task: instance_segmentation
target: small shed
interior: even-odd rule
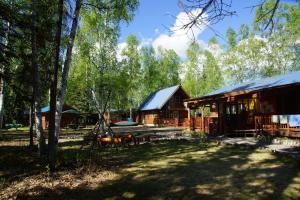
[[[79,124],[80,112],[76,109],[66,104],[64,104],[62,110],[61,127],[64,128],[73,127],[77,127]],[[48,128],[49,120],[49,116],[50,106],[46,106],[41,109],[42,115],[42,125],[43,129],[47,129]]]
[[[181,85],[177,85],[175,86],[169,87],[152,93],[148,96],[140,106],[138,110],[138,122],[145,125],[152,125],[165,126],[182,126],[185,118],[187,117],[188,113],[184,106],[184,100],[190,97],[183,89]]]

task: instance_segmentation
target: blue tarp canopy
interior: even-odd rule
[[[140,106],[138,110],[143,111],[150,110],[154,110],[161,109],[165,104],[178,89],[179,89],[180,85],[175,85],[177,86],[174,86],[157,91],[150,94]]]
[[[41,112],[44,113],[51,111],[50,110],[50,106],[46,106],[42,108],[41,107]]]
[[[225,87],[205,95],[197,98],[198,99],[215,96],[224,95],[228,93],[242,91],[249,92],[253,92],[265,89],[269,89],[289,85],[296,84],[300,84],[300,71],[294,71],[296,72],[292,72],[285,74],[276,76],[255,81],[250,82],[237,85],[230,87]]]
[[[70,109],[64,110],[61,112],[64,114],[73,114],[80,115],[79,111],[75,110],[77,109],[71,108]],[[50,106],[46,106],[42,108],[41,107],[41,111],[42,113],[46,113],[50,111]]]

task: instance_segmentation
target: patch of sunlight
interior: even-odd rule
[[[222,176],[214,177],[214,180],[222,182],[222,185],[225,186],[230,186],[231,182],[230,181],[232,177],[232,175],[224,175]]]
[[[256,163],[268,160],[275,160],[276,158],[277,157],[269,152],[266,152],[256,151],[254,152],[247,157],[249,160]]]
[[[148,174],[150,173],[141,172],[137,172],[137,174],[132,178],[135,180],[142,179],[150,175]]]
[[[207,149],[207,153],[215,153],[219,151],[223,148],[224,148],[224,145],[220,145],[218,146],[214,146]]]
[[[197,185],[195,188],[197,193],[199,194],[210,195],[214,195],[214,191],[213,187],[216,185],[212,184],[203,184],[201,185]]]
[[[115,180],[120,179],[120,175],[117,174],[111,171],[102,171],[104,172],[96,173],[91,173],[84,175],[82,179],[84,180],[88,180],[89,183],[91,188],[97,188],[99,184],[99,183],[103,183],[107,181],[111,181]]]
[[[165,157],[165,158],[157,160],[158,159],[154,160],[151,160],[147,162],[144,163],[144,166],[150,169],[154,170],[158,169],[169,168],[171,166],[176,166],[181,163],[185,162],[185,160],[181,158],[175,158],[171,159],[167,157]]]
[[[205,150],[198,150],[200,151],[196,151],[195,154],[199,154],[202,155],[207,153],[207,151]]]
[[[131,166],[125,170],[128,172],[131,172],[142,171],[142,167],[143,168],[147,167],[144,165],[141,165],[137,166]]]
[[[274,193],[274,188],[272,187],[268,187],[270,188],[266,188],[265,187],[264,192],[270,194]]]
[[[185,188],[184,186],[173,186],[170,188],[170,192],[175,193],[183,191]]]
[[[123,197],[127,199],[130,199],[135,197],[135,193],[131,192],[125,192],[122,194],[122,198]]]
[[[231,169],[239,171],[244,170],[251,168],[268,169],[277,168],[282,166],[282,163],[278,162],[273,162],[279,158],[275,158],[277,157],[273,155],[269,152],[257,152],[257,151],[252,153],[247,157],[248,161],[246,163],[239,165],[233,165],[231,168]]]
[[[266,186],[267,180],[265,179],[254,177],[251,178],[254,179],[254,180],[247,183],[247,185],[252,186],[262,186],[262,184],[265,188]]]
[[[290,184],[289,184],[283,192],[283,196],[287,197],[289,200],[289,198],[292,199],[296,197],[300,198],[300,172],[299,172],[296,177],[294,177]]]

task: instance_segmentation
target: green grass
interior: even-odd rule
[[[59,171],[54,179],[49,177],[45,171],[45,166],[42,162],[38,162],[36,156],[27,151],[20,152],[17,146],[0,146],[0,166],[1,180],[6,180],[3,188],[4,194],[9,192],[16,195],[18,199],[300,199],[300,166],[299,161],[293,158],[249,148],[219,145],[211,143],[180,141],[168,141],[154,142],[128,148],[119,148],[119,150],[108,148],[90,150],[88,146],[82,147],[81,140],[65,140],[60,143],[60,152]],[[15,162],[9,162],[9,158],[6,154],[15,154]],[[33,167],[19,168],[13,165],[18,161],[21,165]],[[28,184],[28,186],[18,190],[14,193],[15,188]]]

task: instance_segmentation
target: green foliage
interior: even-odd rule
[[[237,43],[236,38],[237,40],[236,36],[236,33],[230,26],[227,30],[226,34],[228,43],[229,44],[229,48],[231,48],[235,47],[235,46]]]
[[[248,38],[249,38],[250,34],[250,29],[248,25],[244,24],[243,23],[240,27],[239,32],[239,37],[240,35],[239,41],[244,40]]]
[[[223,76],[221,70],[219,66],[219,62],[215,56],[214,56],[210,50],[202,50],[197,43],[192,43],[189,48],[187,52],[186,70],[184,79],[183,84],[184,89],[193,97],[197,97],[208,93],[212,91],[221,87],[223,83]],[[212,38],[209,42],[208,47],[212,49],[216,46],[218,46],[216,38]]]
[[[268,0],[263,6],[259,6],[256,11],[256,15],[253,24],[254,29],[251,34],[247,25],[241,25],[240,30],[238,43],[233,46],[233,31],[229,29],[228,40],[231,48],[226,52],[224,54],[224,66],[226,66],[227,72],[227,76],[231,78],[232,82],[239,82],[239,83],[263,77],[268,77],[287,72],[300,69],[299,54],[299,46],[298,42],[300,37],[299,26],[300,7],[299,2],[295,4],[280,3],[273,19],[273,27],[272,32],[266,31],[265,26],[269,23],[270,11],[276,2],[273,0]],[[266,15],[263,13],[269,13]]]
[[[149,94],[154,91],[159,90],[161,85],[160,76],[161,78],[159,67],[159,62],[155,54],[155,49],[151,46],[146,46],[141,49],[141,61],[143,72],[143,85],[142,83],[143,91],[143,98],[144,98]]]
[[[202,89],[201,93],[204,94],[206,94],[220,88],[222,86],[223,82],[223,78],[221,70],[216,59],[211,52],[206,50],[204,53],[205,58],[202,75],[201,83]]]
[[[0,76],[4,78],[4,117],[6,123],[11,123],[14,118],[19,122],[23,121],[23,112],[29,108],[32,100],[32,85],[33,79],[32,75],[31,54],[31,33],[30,29],[31,25],[31,8],[28,4],[28,1],[1,1],[0,6],[0,42],[1,46],[0,51]],[[48,90],[50,85],[49,80],[51,73],[53,57],[53,39],[56,28],[55,19],[55,13],[56,5],[51,1],[45,0],[37,2],[37,25],[36,29],[38,38],[37,42],[38,52],[38,58],[37,58],[40,69],[39,73],[43,82],[41,86],[42,92],[42,101],[47,103],[48,99]]]
[[[201,55],[203,51],[200,47],[198,43],[192,43],[189,47],[187,51],[187,59],[185,63],[186,70],[185,75],[183,82],[183,86],[186,92],[192,97],[196,97],[200,95],[200,87],[199,87],[201,79],[201,75],[199,59],[198,60],[199,55]]]
[[[128,21],[132,20],[133,12],[138,5],[138,1],[131,1],[124,0],[120,1],[109,1],[105,2],[91,1],[93,6],[86,9],[81,12],[81,25],[75,45],[75,53],[70,74],[68,90],[66,98],[66,102],[84,112],[95,112],[99,109],[103,109],[107,101],[109,101],[109,106],[116,109],[124,109],[127,105],[127,101],[123,91],[128,88],[128,80],[133,80],[127,77],[129,69],[123,66],[123,64],[118,62],[116,50],[119,31],[119,23],[122,21]],[[104,6],[113,7],[108,11],[104,12],[100,12],[98,7],[106,7]],[[93,98],[92,91],[95,91],[96,99]],[[135,70],[130,73],[133,75],[137,74]],[[98,103],[101,108],[96,108]],[[131,37],[130,42],[135,43],[132,39]],[[139,55],[133,57],[139,59]],[[128,63],[127,67],[132,67]],[[110,102],[108,97],[110,93]]]
[[[128,95],[128,106],[132,108],[136,108],[141,103],[142,99],[140,91],[140,84],[142,79],[141,72],[140,53],[138,49],[139,44],[140,44],[135,35],[129,35],[127,39],[127,44],[125,48],[122,52],[123,60],[122,59],[123,74],[121,74],[125,77],[124,81],[126,81],[126,85],[129,86],[122,92]]]
[[[179,72],[181,65],[181,61],[179,57],[174,50],[167,50],[159,48],[158,50],[159,58],[159,68],[160,74],[161,88],[168,87],[180,84]]]

